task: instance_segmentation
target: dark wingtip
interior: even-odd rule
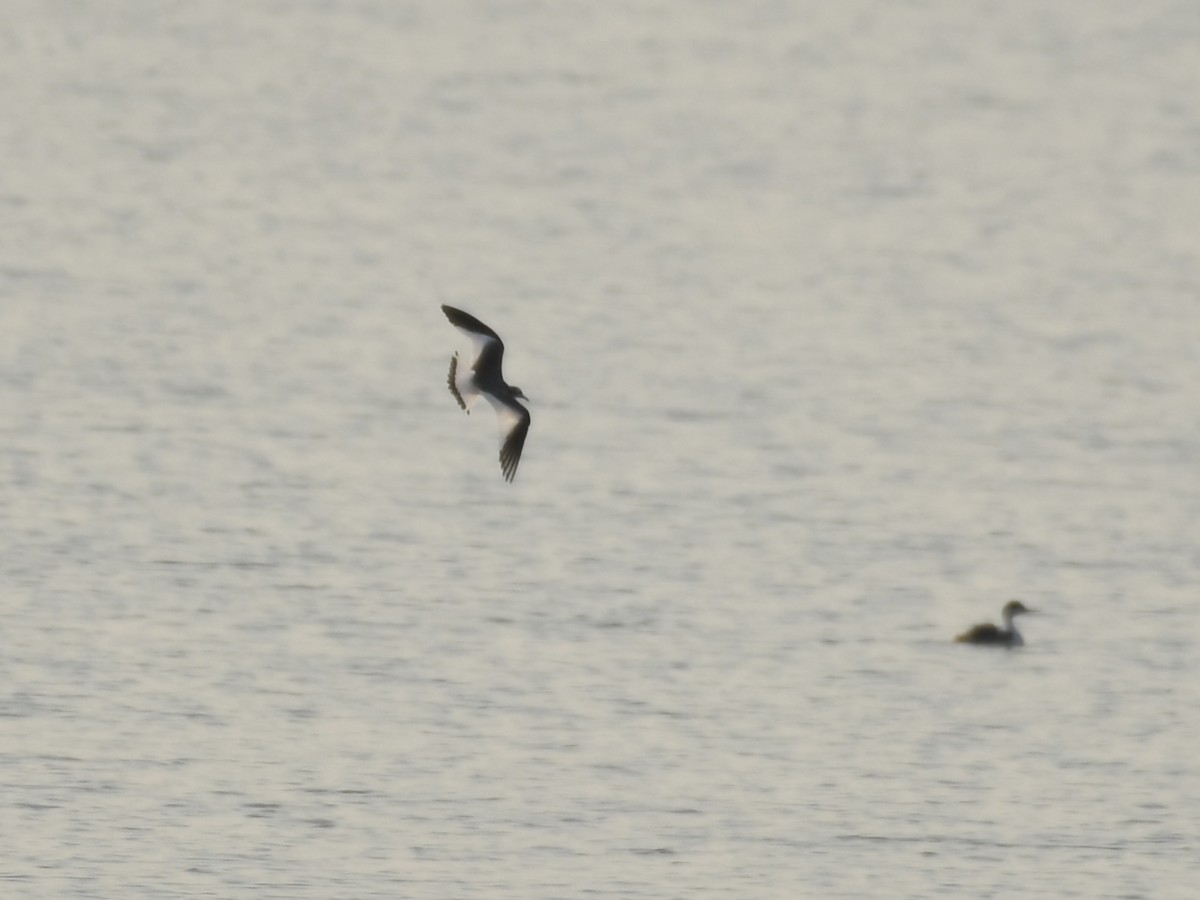
[[[452,325],[461,329],[491,338],[499,342],[500,338],[494,330],[472,315],[456,308],[444,304],[440,307]]]
[[[474,317],[454,307],[442,303],[441,309],[449,321],[455,325],[461,327],[471,321]]]
[[[499,457],[502,473],[506,481],[511,483],[515,478],[516,472],[520,459],[520,449],[511,447],[507,442],[502,449]]]
[[[500,456],[500,464],[503,476],[506,481],[510,483],[514,482],[519,456],[514,458],[512,452],[502,452]]]

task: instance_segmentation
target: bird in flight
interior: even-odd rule
[[[470,365],[460,370],[458,352],[452,357],[447,381],[450,391],[463,409],[468,412],[481,394],[495,408],[501,428],[500,464],[504,479],[513,482],[531,421],[530,412],[516,400],[529,400],[520,388],[506,383],[502,374],[504,344],[497,333],[472,315],[447,305],[442,305],[442,310],[450,322],[470,337],[474,343],[475,353]]]

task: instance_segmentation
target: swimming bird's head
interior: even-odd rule
[[[1034,610],[1026,607],[1020,600],[1011,600],[1003,607],[1002,614],[1006,621],[1010,621],[1015,616],[1021,614],[1034,612]]]
[[[527,402],[531,402],[519,387],[511,385],[509,387],[514,397],[524,400]]]

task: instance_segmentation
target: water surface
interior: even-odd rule
[[[1191,898],[1197,878],[1200,526],[1199,306],[1200,163],[1193,60],[1200,20],[1187,4],[892,4],[212,3],[175,6],[125,2],[25,3],[0,44],[0,334],[0,769],[4,895],[16,897],[976,897]],[[450,353],[463,344],[437,306],[465,307],[505,336],[508,375],[533,398],[533,428],[515,485],[501,481],[491,413],[464,417],[443,385]],[[1042,612],[1021,622],[1029,645],[1017,653],[956,646],[948,638],[1018,596]]]

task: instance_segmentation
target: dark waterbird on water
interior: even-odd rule
[[[502,373],[504,344],[495,331],[470,314],[443,304],[442,310],[450,322],[470,337],[475,345],[475,354],[468,367],[460,370],[457,351],[452,358],[448,378],[449,389],[462,408],[468,412],[480,395],[486,398],[498,415],[501,431],[500,463],[504,479],[513,482],[531,421],[530,412],[516,400],[529,400],[519,388],[505,382]]]
[[[1013,624],[1013,618],[1018,615],[1035,612],[1018,600],[1011,600],[1002,608],[1003,628],[987,622],[976,625],[954,638],[957,642],[1010,647],[1023,646],[1024,640]]]

